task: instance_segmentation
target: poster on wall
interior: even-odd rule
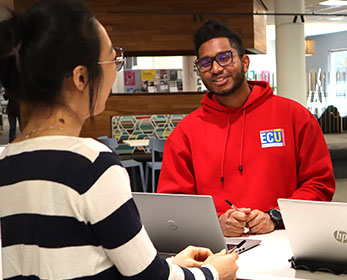
[[[270,82],[270,71],[263,71],[261,72],[262,76],[262,81]]]
[[[168,71],[166,70],[160,70],[160,80],[157,82],[159,82],[158,84],[160,93],[161,92],[165,92],[169,91],[168,80]]]
[[[169,91],[172,92],[177,92],[178,90],[177,86],[177,82],[175,81],[170,81],[169,84]]]
[[[147,87],[148,92],[152,92],[152,93],[157,91],[156,88],[156,87],[153,81],[149,81],[148,84],[148,89]]]
[[[156,70],[141,70],[141,75],[142,81],[154,81],[156,78]]]
[[[135,71],[129,70],[125,71],[124,72],[124,80],[125,86],[135,86]]]
[[[170,82],[171,81],[176,81],[177,79],[178,74],[177,76],[177,70],[170,70],[169,75]]]
[[[249,71],[246,73],[247,80],[254,81],[255,79],[255,71],[253,70]]]
[[[135,89],[134,87],[127,87],[129,86],[125,87],[125,91],[128,93],[134,93]]]
[[[160,70],[160,80],[167,80],[168,79],[168,75],[167,70]]]

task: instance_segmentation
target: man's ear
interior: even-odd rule
[[[86,67],[84,66],[78,65],[80,66],[77,66],[73,69],[72,76],[73,83],[78,90],[82,91],[86,88],[88,81],[88,73]]]
[[[246,55],[243,55],[241,59],[243,64],[243,68],[245,69],[243,69],[245,73],[247,72],[249,68],[250,62],[249,56],[245,54]]]

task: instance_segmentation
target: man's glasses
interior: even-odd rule
[[[233,54],[232,50],[228,50],[228,51],[219,52],[216,56],[212,58],[210,57],[203,57],[194,61],[194,63],[200,72],[206,72],[212,69],[213,63],[213,61],[215,61],[222,67],[226,66],[232,63],[233,61]]]
[[[123,66],[125,61],[123,49],[118,47],[114,47],[115,53],[116,51],[116,56],[115,60],[110,61],[106,61],[98,62],[98,64],[104,64],[115,63],[116,67],[116,71],[120,71],[121,70]]]

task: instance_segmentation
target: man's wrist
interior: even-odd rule
[[[274,208],[267,211],[266,212],[270,217],[270,218],[273,222],[275,226],[275,229],[281,228],[283,224],[282,216],[279,210]]]

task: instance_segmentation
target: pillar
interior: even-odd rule
[[[276,53],[277,91],[278,95],[286,97],[297,101],[303,105],[306,106],[307,95],[306,84],[305,49],[305,43],[304,24],[302,21],[300,16],[298,16],[296,22],[293,22],[295,16],[275,16],[276,34]],[[304,13],[304,0],[275,0],[275,13]]]
[[[183,91],[197,91],[197,75],[195,71],[194,72],[194,67],[195,67],[193,63],[196,58],[195,56],[183,56],[182,59],[182,75]]]

